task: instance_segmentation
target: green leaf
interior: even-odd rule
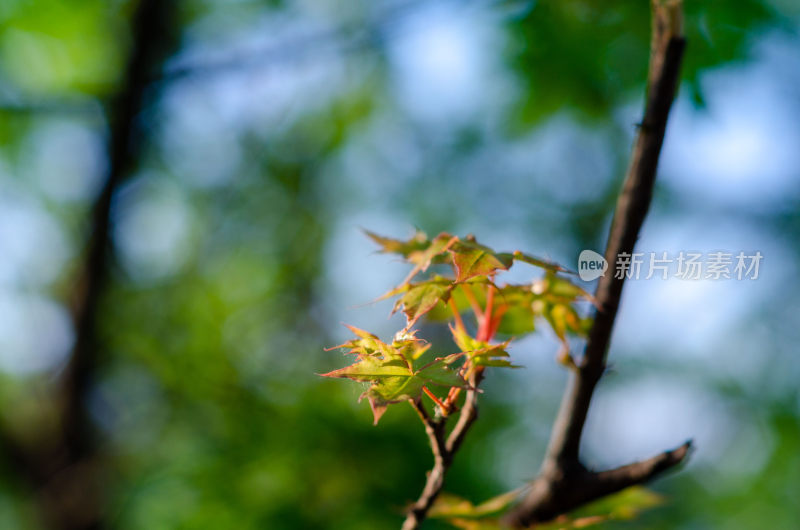
[[[572,272],[558,264],[520,251],[498,253],[479,243],[471,236],[463,239],[444,232],[431,239],[423,232],[417,231],[411,239],[405,241],[382,236],[366,230],[365,234],[381,247],[381,252],[399,254],[407,261],[415,266],[404,283],[409,282],[419,271],[424,271],[433,263],[453,263],[457,276],[456,281],[460,283],[478,276],[489,276],[500,270],[507,270],[517,260],[542,268],[550,272]]]
[[[389,346],[373,335],[356,328],[351,328],[359,338],[344,344],[351,349],[351,353],[356,353],[360,356],[354,364],[321,375],[325,377],[344,378],[371,384],[359,399],[367,398],[373,411],[374,423],[377,423],[389,404],[420,398],[424,385],[466,388],[467,384],[457,371],[448,366],[463,354],[455,354],[436,359],[416,369],[414,362],[430,347],[412,334],[407,334],[397,339]],[[382,346],[372,349],[377,342]]]
[[[372,356],[381,355],[387,358],[395,358],[399,357],[397,349],[388,345],[383,342],[375,335],[350,325],[344,325],[353,332],[359,338],[348,341],[342,344],[328,349],[347,348],[349,353],[361,356]]]
[[[475,365],[486,366],[516,368],[520,368],[520,366],[514,365],[506,358],[510,356],[506,350],[510,341],[506,341],[500,344],[491,344],[476,340],[467,333],[452,326],[449,326],[455,342],[465,355],[469,357]]]
[[[643,511],[662,504],[665,500],[661,496],[641,486],[633,486],[615,494],[605,497],[562,516],[551,522],[535,528],[545,530],[553,530],[586,528],[614,520],[630,520],[636,517]]]
[[[522,489],[518,489],[497,496],[476,505],[461,497],[447,493],[441,493],[428,513],[430,518],[450,519],[454,518],[465,519],[480,519],[498,516],[507,510],[519,497]]]
[[[460,314],[471,312],[472,307],[467,297],[464,292],[464,289],[470,289],[477,301],[481,304],[485,304],[485,286],[488,285],[488,279],[479,277],[475,277],[461,284],[457,284],[451,292],[450,299],[448,305],[437,305],[426,314],[426,318],[432,321],[439,322],[451,320],[453,316],[449,305],[454,303],[457,309]],[[474,289],[471,287],[477,285],[484,288]]]
[[[431,245],[426,234],[420,231],[415,232],[414,236],[410,239],[406,241],[381,236],[365,229],[364,231],[366,235],[381,247],[380,252],[398,254],[407,259],[407,258],[426,249]]]
[[[573,302],[581,299],[595,302],[594,297],[579,286],[574,284],[567,279],[550,272],[548,272],[544,277],[534,282],[531,287],[533,293],[538,296],[552,301]]]
[[[515,251],[513,254],[513,258],[518,261],[520,261],[554,272],[566,272],[571,274],[575,274],[574,272],[556,263],[524,253],[520,251]]]
[[[450,246],[456,273],[456,282],[464,282],[476,276],[489,276],[500,270],[507,270],[513,263],[513,254],[496,254],[490,249],[473,241],[458,241]]]
[[[365,230],[366,235],[382,247],[379,252],[399,254],[407,261],[417,266],[411,276],[420,270],[424,271],[432,262],[444,263],[449,261],[449,257],[445,254],[451,241],[455,242],[458,238],[446,233],[441,233],[432,240],[423,232],[417,231],[413,237],[406,241],[381,236]]]
[[[361,357],[357,362],[349,366],[332,371],[321,375],[328,377],[346,378],[362,382],[370,382],[392,377],[411,377],[413,374],[405,362],[397,359],[392,359],[386,360],[376,357]]]
[[[543,314],[561,341],[565,341],[569,332],[578,335],[584,335],[585,325],[584,319],[579,317],[575,308],[569,305],[559,303],[550,305],[548,309]]]
[[[432,240],[427,248],[411,255],[409,261],[416,264],[423,272],[434,261],[443,263],[449,261],[445,253],[459,238],[443,232],[441,233]]]
[[[515,368],[520,368],[520,366],[512,364],[507,358],[509,355],[505,349],[511,341],[507,341],[501,344],[493,345],[470,352],[470,357],[475,365]]]
[[[498,329],[499,333],[518,336],[534,330],[536,317],[543,317],[550,325],[561,342],[565,343],[568,333],[584,337],[591,324],[591,319],[581,318],[578,313],[575,304],[582,299],[593,300],[591,296],[578,286],[572,284],[569,280],[548,272],[546,276],[528,285],[506,285],[501,288],[495,298],[496,307],[502,306],[506,309]]]
[[[401,307],[407,318],[407,327],[411,327],[420,317],[435,307],[439,302],[446,303],[454,286],[449,279],[438,277],[434,278],[434,279],[406,286],[404,295],[396,302],[392,312],[396,312]]]
[[[465,386],[465,381],[456,370],[447,368],[447,365],[461,354],[455,354],[450,356],[434,361],[435,364],[429,364],[417,371],[416,375],[420,377],[430,384],[447,387],[461,387]]]
[[[499,334],[519,337],[535,331],[535,315],[530,305],[524,306],[511,306],[505,313],[504,313],[497,330]]]
[[[615,520],[629,520],[634,518],[639,515],[642,511],[661,505],[665,502],[664,497],[642,486],[633,486],[614,494],[598,500],[577,511],[577,513],[584,514],[601,514]]]
[[[423,340],[416,337],[416,331],[399,334],[392,343],[392,348],[405,359],[413,364],[414,362],[418,360],[430,349],[432,345]]]

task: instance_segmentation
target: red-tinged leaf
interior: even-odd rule
[[[403,283],[387,292],[382,295],[372,302],[377,302],[382,301],[395,296],[399,294],[407,292],[410,289],[411,285],[407,283]]]
[[[388,405],[384,402],[379,402],[376,398],[367,396],[370,407],[373,414],[373,425],[377,425],[380,419],[388,408]],[[363,398],[363,394],[359,399],[359,401]]]
[[[475,365],[514,368],[520,368],[520,366],[513,364],[506,358],[510,356],[506,350],[511,340],[498,344],[491,344],[477,340],[470,336],[464,331],[450,325],[450,330],[457,345],[467,357],[468,356]]]
[[[384,360],[377,357],[362,357],[352,365],[329,372],[321,375],[325,377],[347,378],[355,381],[364,382],[369,382],[391,377],[410,377],[412,374],[409,368],[405,363],[395,359],[389,360]]]
[[[471,351],[465,352],[468,356],[473,357],[483,356],[490,357],[510,357],[506,350],[511,340],[498,344],[490,345]]]
[[[446,303],[454,286],[449,280],[437,277],[437,278],[416,284],[411,284],[406,292],[396,303],[393,309],[393,313],[402,307],[403,313],[406,315],[409,328],[423,315],[429,311],[440,302]]]
[[[430,246],[430,242],[425,234],[421,231],[417,231],[412,238],[406,241],[381,236],[365,229],[364,231],[366,235],[381,247],[380,252],[398,254],[407,259],[412,253],[424,250]]]
[[[378,340],[377,336],[371,333],[353,326],[346,324],[342,324],[346,327],[351,331],[357,336],[363,339],[373,339]]]
[[[450,246],[450,251],[453,257],[453,261],[456,272],[456,281],[460,283],[477,276],[489,276],[499,270],[507,270],[513,263],[513,256],[509,254],[496,254],[489,248],[474,242],[460,241]]]
[[[415,339],[397,340],[392,343],[392,347],[401,355],[411,363],[419,359],[431,348],[431,344],[419,339],[413,338]]]
[[[482,306],[485,302],[485,287],[488,283],[488,278],[475,277],[464,283],[458,284],[451,292],[450,298],[447,305],[438,305],[431,309],[425,316],[427,320],[438,322],[451,320],[453,317],[451,305],[454,301],[459,314],[472,312],[472,304],[464,291],[469,288],[474,300]],[[477,286],[480,288],[474,289],[470,286]]]
[[[416,265],[408,275],[403,283],[408,283],[420,272],[424,272],[430,265],[433,261],[447,261],[447,259],[441,259],[448,249],[458,241],[457,237],[443,232],[434,239],[426,249],[415,252],[410,255],[408,260]]]
[[[425,385],[435,385],[450,388],[454,386],[466,388],[467,384],[457,371],[448,366],[459,354],[439,358],[419,368],[413,368],[413,359],[418,357],[430,347],[410,334],[400,338],[391,345],[383,345],[388,350],[382,357],[377,355],[362,355],[351,365],[322,375],[326,377],[345,378],[360,382],[370,383],[369,387],[359,398],[368,398],[376,424],[388,405],[420,397]],[[365,338],[360,341],[377,341],[377,339]]]
[[[417,273],[427,270],[431,263],[447,263],[450,259],[446,252],[450,245],[456,242],[458,238],[446,233],[441,233],[431,241],[423,232],[418,231],[410,240],[404,241],[378,235],[369,231],[365,231],[366,235],[381,246],[381,252],[399,254],[407,261],[415,266],[403,283],[409,282]]]
[[[398,353],[390,346],[383,342],[375,335],[355,327],[345,324],[359,339],[353,339],[333,348],[328,349],[344,348],[349,351],[346,353],[355,354],[361,356],[382,356],[388,359],[398,357]]]

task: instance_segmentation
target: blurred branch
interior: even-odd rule
[[[636,139],[624,186],[618,200],[604,258],[611,266],[609,273],[600,279],[595,296],[598,308],[581,363],[565,392],[553,429],[542,469],[529,494],[509,516],[507,522],[516,526],[524,526],[548,520],[594,500],[629,486],[645,482],[683,461],[690,447],[690,442],[645,461],[598,473],[585,468],[578,457],[581,437],[594,389],[605,370],[607,353],[625,279],[613,273],[617,258],[622,253],[632,253],[651,200],[658,161],[671,105],[676,93],[685,43],[682,31],[681,2],[652,0],[652,39],[648,88],[644,117]]]
[[[132,22],[132,48],[119,93],[108,105],[109,134],[108,145],[108,173],[101,191],[91,209],[90,228],[82,265],[72,294],[71,307],[76,334],[76,339],[68,364],[61,374],[58,383],[60,437],[56,440],[24,447],[15,443],[12,436],[5,434],[3,443],[17,468],[30,478],[33,486],[37,491],[43,514],[49,527],[61,529],[98,528],[103,526],[102,480],[93,428],[86,409],[89,393],[101,355],[96,323],[100,297],[106,285],[111,258],[110,241],[110,212],[113,195],[121,183],[135,167],[141,153],[142,140],[139,119],[148,85],[149,75],[161,62],[167,36],[170,32],[172,1],[156,0],[141,0]]]
[[[431,7],[432,3],[427,0],[402,0],[391,4],[365,20],[361,19],[337,27],[318,30],[283,42],[271,44],[261,49],[233,55],[216,61],[191,63],[174,67],[168,67],[154,81],[171,81],[183,78],[218,74],[250,67],[265,68],[302,59],[314,54],[324,58],[326,53],[333,51],[345,53],[353,53],[379,47],[393,36],[393,31],[422,9]],[[470,0],[458,4],[458,9],[462,10],[485,3],[488,5],[496,0]],[[438,3],[454,3],[447,0],[438,0]]]
[[[212,61],[198,61],[168,66],[160,70],[151,64],[144,78],[147,84],[160,85],[188,78],[198,78],[234,72],[249,68],[268,68],[307,58],[313,55],[325,59],[327,52],[355,53],[378,47],[394,36],[392,30],[423,8],[431,7],[431,3],[419,0],[409,0],[392,4],[373,17],[370,23],[359,21],[336,28],[328,28],[319,30],[277,43],[272,43],[260,49],[239,53]],[[0,113],[19,114],[85,114],[93,111],[95,106],[66,100],[42,101],[27,101],[16,98],[0,102]],[[459,5],[460,10],[469,7],[489,6],[497,0],[471,1],[466,5]]]

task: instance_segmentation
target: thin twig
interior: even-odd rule
[[[550,519],[600,497],[616,492],[623,488],[650,480],[658,474],[682,462],[687,454],[692,442],[645,461],[598,473],[586,469],[579,459],[581,436],[594,390],[605,369],[607,353],[625,278],[609,273],[601,278],[595,295],[598,307],[582,360],[567,388],[556,420],[540,475],[534,482],[528,496],[506,518],[507,523],[517,526],[525,526]],[[623,189],[619,197],[604,258],[612,265],[616,264],[618,255],[632,252],[650,204],[657,166],[670,108],[676,92],[685,42],[681,26],[681,4],[675,1],[665,3],[653,0],[653,30],[647,98],[644,118],[638,133]]]
[[[445,419],[435,420],[429,416],[420,402],[411,400],[411,404],[419,415],[425,427],[434,457],[434,465],[429,473],[423,490],[417,501],[408,509],[405,521],[402,526],[402,530],[417,530],[444,486],[444,479],[456,453],[473,423],[477,418],[477,387],[481,382],[483,375],[482,367],[478,367],[470,378],[470,390],[467,391],[464,405],[461,410],[455,426],[445,440]]]
[[[412,407],[416,410],[424,424],[434,458],[434,465],[429,473],[423,490],[419,498],[409,509],[405,520],[402,526],[402,530],[416,530],[424,519],[427,513],[443,487],[445,474],[452,460],[452,454],[447,450],[444,434],[445,424],[443,420],[436,421],[429,417],[420,401],[411,400]]]
[[[469,429],[477,418],[478,414],[477,402],[478,398],[478,393],[477,388],[483,377],[483,367],[477,367],[473,375],[470,379],[470,385],[474,390],[467,390],[465,401],[457,422],[447,439],[446,448],[449,453],[453,453],[457,452]]]

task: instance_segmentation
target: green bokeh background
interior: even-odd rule
[[[428,232],[475,233],[484,243],[504,249],[520,248],[571,265],[582,248],[601,249],[641,104],[648,52],[649,12],[645,1],[432,2],[185,0],[177,3],[168,60],[154,74],[141,116],[143,153],[115,196],[112,210],[114,259],[97,316],[102,349],[99,376],[86,400],[107,466],[108,524],[121,529],[313,528],[366,529],[398,527],[403,505],[418,494],[431,461],[425,435],[409,407],[393,407],[376,428],[356,385],[315,375],[344,365],[339,353],[322,351],[345,337],[342,320],[387,337],[400,326],[385,304],[362,306],[404,277],[404,266],[374,253],[360,226],[401,238],[417,227]],[[669,502],[630,522],[608,524],[608,528],[795,528],[800,520],[800,399],[796,350],[800,284],[796,276],[800,191],[796,156],[767,159],[772,151],[754,151],[778,176],[774,194],[751,195],[763,172],[692,185],[714,161],[700,146],[692,159],[664,166],[646,230],[696,246],[686,233],[716,233],[720,247],[743,232],[766,254],[762,280],[742,290],[732,282],[684,303],[685,325],[669,340],[637,341],[625,337],[663,337],[663,299],[628,293],[611,355],[613,371],[598,392],[631,404],[654,381],[670,381],[650,394],[653,424],[679,424],[709,432],[686,469],[653,485]],[[1,421],[22,440],[53,427],[49,386],[63,364],[73,336],[65,313],[88,228],[87,214],[104,176],[108,128],[102,105],[118,93],[131,43],[129,23],[137,2],[89,0],[3,0],[0,11],[0,254],[0,377]],[[740,112],[764,114],[771,132],[759,141],[791,153],[800,125],[787,118],[773,126],[768,117],[799,115],[798,8],[793,2],[686,0],[687,59],[670,138],[690,135],[695,120],[716,120],[723,143],[728,126],[717,104],[755,81],[759,105]],[[519,486],[536,472],[566,376],[553,359],[558,343],[545,332],[511,350],[526,370],[489,374],[479,420],[448,475],[447,490],[478,501]],[[642,434],[641,413],[606,406],[585,439],[587,458],[598,466],[617,463],[606,445]],[[33,496],[8,465],[0,464],[0,528],[41,528]],[[683,432],[667,433],[630,459],[683,442]],[[447,338],[443,329],[428,325],[426,336]],[[696,165],[695,178],[677,174]]]

